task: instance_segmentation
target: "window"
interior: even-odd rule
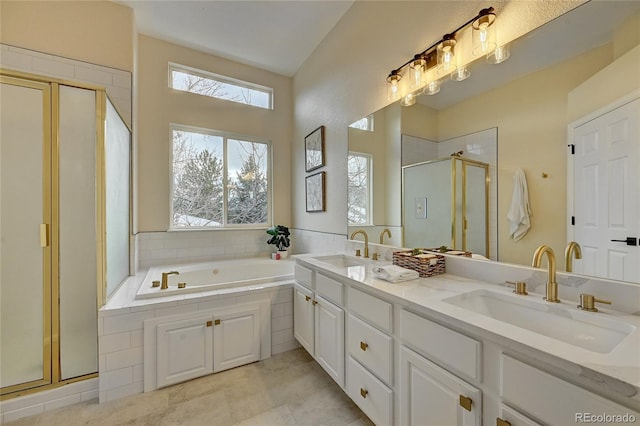
[[[169,73],[170,77],[169,86],[174,89],[216,98],[245,104],[267,109],[273,109],[273,89],[255,84],[207,72],[176,64],[169,63]]]
[[[348,182],[348,221],[350,225],[369,225],[373,223],[372,218],[372,156],[368,154],[353,152],[349,152],[347,176]]]
[[[270,221],[270,175],[271,153],[270,144],[227,133],[183,127],[174,125],[172,129],[172,229],[238,227],[252,225],[267,225]]]
[[[350,124],[349,127],[366,131],[373,132],[374,130],[374,119],[373,114],[370,115],[362,118]]]

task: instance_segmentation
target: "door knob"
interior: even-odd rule
[[[623,240],[613,239],[610,241],[615,242],[623,242],[630,246],[637,246],[638,244],[638,239],[635,237],[627,237],[627,238]]]

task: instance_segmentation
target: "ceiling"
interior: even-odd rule
[[[313,51],[353,4],[353,0],[325,1],[283,1],[267,0],[260,1],[246,0],[224,1],[201,0],[197,1],[179,0],[119,0],[118,3],[131,7],[134,11],[137,32],[160,39],[287,76],[293,76]]]

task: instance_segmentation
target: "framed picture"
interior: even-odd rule
[[[306,177],[306,212],[320,212],[325,211],[325,172],[321,172]]]
[[[305,137],[305,170],[308,172],[324,166],[324,126],[320,126]]]

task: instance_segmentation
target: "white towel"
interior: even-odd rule
[[[397,282],[413,280],[419,278],[419,274],[417,271],[405,268],[395,265],[387,265],[385,266],[376,266],[372,268],[375,277],[384,280],[391,282]]]
[[[507,218],[509,222],[509,235],[513,240],[518,241],[526,235],[531,225],[529,216],[532,215],[529,199],[526,177],[523,169],[517,169],[514,175],[513,182],[513,192],[511,204],[508,213]]]

